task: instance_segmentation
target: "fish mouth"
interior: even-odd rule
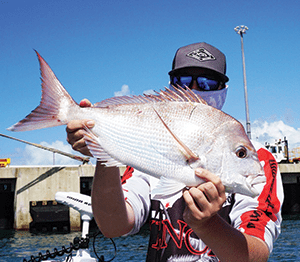
[[[250,175],[246,177],[246,181],[249,186],[250,184],[250,187],[252,187],[256,185],[261,184],[266,182],[266,178],[264,173],[262,172],[263,173],[259,173],[255,175]]]
[[[241,178],[241,180],[231,181],[223,181],[223,184],[225,187],[226,192],[231,193],[237,193],[248,196],[253,197],[253,198],[259,195],[262,189],[260,186],[266,182],[266,178],[264,174],[265,173],[260,173],[253,175],[248,175]]]
[[[252,197],[255,197],[259,195],[261,191],[261,188],[258,186],[266,183],[266,178],[264,173],[259,173],[255,175],[250,175],[246,177],[245,182],[246,180],[246,185],[247,185],[249,189],[252,194],[248,194]]]

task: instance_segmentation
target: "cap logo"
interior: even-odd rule
[[[197,49],[193,51],[192,51],[186,55],[186,56],[196,59],[201,62],[212,60],[216,60],[216,59],[209,51],[204,48],[200,48],[198,49]]]

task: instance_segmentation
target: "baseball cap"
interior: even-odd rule
[[[173,60],[172,69],[169,73],[169,75],[173,75],[181,69],[191,67],[197,67],[206,69],[211,70],[219,76],[222,81],[226,82],[230,79],[226,75],[226,58],[224,54],[219,50],[211,45],[204,42],[196,43],[185,46],[178,49]]]

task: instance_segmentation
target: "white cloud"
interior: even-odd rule
[[[130,95],[130,91],[129,86],[124,84],[123,86],[122,84],[121,91],[114,92],[114,95],[117,96],[121,96]]]
[[[56,165],[79,165],[81,162],[62,155],[57,153],[54,154],[54,153],[47,150],[37,148],[33,146],[27,145],[26,146],[24,152],[25,160],[25,164],[28,165],[53,165],[54,161]],[[67,144],[65,144],[61,141],[56,141],[50,144],[46,142],[41,142],[40,144],[47,147],[54,148],[67,153],[78,155],[80,155],[80,153],[76,153],[76,152],[72,150],[71,146]]]
[[[261,143],[263,144],[266,142],[273,143],[276,141],[274,140],[284,139],[285,136],[288,141],[289,145],[289,150],[300,146],[300,128],[296,129],[286,124],[282,121],[278,121],[270,122],[270,123],[266,121],[255,120],[251,125],[251,132],[252,138],[253,140],[257,140]]]
[[[123,86],[122,84],[121,91],[118,91],[114,92],[114,96],[122,96],[131,95],[132,91],[131,93],[130,89],[128,85],[124,84]],[[153,89],[148,89],[150,90],[146,90],[142,93],[145,94],[156,94]]]
[[[154,90],[152,89],[148,89],[150,90],[146,90],[142,93],[144,94],[151,95],[155,95],[156,94]]]

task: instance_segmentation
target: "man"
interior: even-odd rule
[[[200,168],[195,169],[195,174],[207,182],[167,197],[163,197],[159,200],[151,199],[151,189],[155,187],[155,179],[131,168],[127,169],[121,181],[118,169],[114,168],[107,168],[97,162],[92,191],[92,205],[95,219],[102,233],[109,237],[115,237],[123,235],[136,233],[145,222],[150,214],[150,239],[146,261],[266,261],[273,247],[273,243],[280,233],[281,216],[280,211],[283,200],[283,194],[280,176],[276,162],[271,154],[263,148],[257,148],[259,159],[264,166],[267,182],[262,189],[262,193],[256,198],[247,197],[239,194],[231,194],[225,193],[225,189],[218,176]],[[187,86],[202,97],[209,105],[221,109],[225,101],[227,89],[226,62],[224,54],[214,47],[206,43],[196,43],[178,49],[174,57],[172,69],[169,73],[172,85]],[[79,152],[90,155],[83,139],[83,124],[93,127],[93,122],[87,121],[72,121],[67,125],[68,141]],[[92,106],[88,100],[82,100],[80,106]]]

